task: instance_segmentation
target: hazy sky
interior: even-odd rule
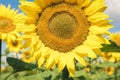
[[[110,30],[113,32],[117,32],[115,31],[120,32],[120,0],[106,0],[106,3],[108,7],[105,12],[107,12],[105,13],[109,15],[111,20],[113,20],[112,24],[116,27]]]

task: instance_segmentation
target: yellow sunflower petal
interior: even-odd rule
[[[77,47],[75,51],[80,54],[87,54],[89,56],[87,57],[96,58],[96,55],[89,47],[85,46],[81,46]]]
[[[38,67],[41,67],[45,60],[42,56],[41,58],[38,59]]]
[[[106,39],[101,36],[97,35],[90,35],[89,34],[88,39],[90,39],[99,43],[100,44],[102,44],[107,43]]]
[[[22,4],[19,6],[27,15],[28,15],[33,18],[38,19],[39,15],[40,14],[37,14],[41,12],[41,9],[36,3],[24,1],[20,3]],[[32,5],[32,6],[31,7],[31,5]]]
[[[89,5],[91,1],[92,0],[84,0],[84,1],[81,6],[81,7],[85,7]]]
[[[109,17],[109,16],[103,13],[96,13],[93,15],[88,17],[88,21],[92,22],[92,23],[100,21],[105,19]]]
[[[112,26],[105,27],[93,26],[92,26],[88,29],[93,32],[90,33],[95,34],[110,34],[110,32],[108,31],[111,27]]]
[[[87,64],[84,59],[80,56],[76,54],[74,55],[76,60],[83,65],[86,66]]]
[[[6,40],[7,36],[6,34],[1,34],[1,37],[3,38],[1,38],[3,41]]]
[[[62,54],[62,52],[59,57],[58,66],[58,71],[59,73],[62,69],[63,71],[63,69],[66,65],[68,57],[66,54]]]
[[[70,59],[70,61],[68,61],[67,66],[68,71],[73,78],[75,70],[74,59]]]
[[[100,11],[104,11],[106,7],[105,3],[104,5],[105,0],[96,0],[92,1],[90,5],[86,8],[85,9],[86,16],[87,15],[89,15],[87,16],[92,15],[96,12],[100,10]]]
[[[54,65],[55,61],[54,60],[54,53],[52,53],[48,56],[50,57],[46,57],[48,58],[46,64],[46,68],[49,69],[53,66],[51,65]]]
[[[36,3],[43,9],[47,6],[46,2],[44,1],[46,0],[35,0]]]

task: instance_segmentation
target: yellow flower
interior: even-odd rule
[[[17,36],[18,37],[20,35],[19,32],[20,31],[22,26],[24,26],[24,24],[23,24],[25,20],[25,16],[24,15],[20,13],[18,15],[18,10],[11,9],[9,4],[9,6],[8,7],[3,6],[5,5],[0,4],[0,11],[1,9],[0,14],[0,40],[1,38],[4,42],[4,40],[7,41],[11,40],[15,40]]]
[[[107,52],[105,53],[104,53],[102,57],[104,58],[102,59],[112,62],[119,62],[120,60],[120,52]]]
[[[9,51],[12,52],[19,52],[21,49],[23,44],[22,43],[22,39],[20,38],[18,38],[14,40],[7,41],[7,48],[9,48]]]
[[[110,17],[102,12],[106,9],[106,5],[104,4],[104,0],[34,0],[33,2],[25,1],[21,1],[21,5],[19,6],[23,12],[27,14],[27,19],[26,24],[31,26],[24,28],[25,34],[27,38],[31,38],[31,44],[30,46],[33,52],[33,54],[38,60],[38,64],[39,68],[45,61],[46,63],[46,68],[51,68],[57,64],[59,73],[66,66],[71,76],[73,76],[75,69],[75,59],[83,65],[86,65],[84,58],[86,56],[93,58],[96,58],[96,55],[93,49],[99,49],[103,46],[101,46],[105,41],[105,39],[100,35],[105,34],[109,34],[108,29],[112,27],[113,26],[109,24],[110,21],[106,19],[106,18]]]
[[[85,71],[88,72],[90,72],[90,68],[86,67],[85,66]]]
[[[24,62],[30,63],[35,61],[35,59],[32,55],[30,51],[29,50],[24,52],[23,51],[21,58]]]
[[[120,33],[112,33],[110,36],[110,40],[114,41],[117,45],[118,46],[120,47]]]
[[[115,68],[113,67],[107,67],[104,69],[107,74],[109,75],[113,75],[115,70]]]
[[[116,62],[120,61],[120,52],[106,52],[102,54],[103,59],[104,59],[111,62]],[[120,34],[118,33],[111,33],[110,36],[110,40],[116,43],[118,47],[119,46],[120,48]]]

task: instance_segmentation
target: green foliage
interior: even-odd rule
[[[91,65],[86,68],[90,68],[90,71],[86,71],[85,68],[86,67],[83,67],[77,64],[76,67],[80,67],[78,68],[77,69],[75,73],[75,75],[73,79],[76,80],[115,80],[115,75],[113,74],[114,75],[109,75],[103,70],[107,67],[117,67],[117,76],[118,80],[120,80],[120,69],[119,68],[120,62],[116,63],[111,63],[113,62],[104,61],[106,62],[100,63],[101,62],[91,63]]]
[[[57,71],[58,68],[56,67],[52,69],[48,70],[44,67],[38,68],[33,64],[29,64],[15,58],[8,57],[7,59],[7,63],[8,62],[10,66],[12,66],[13,69],[19,73],[17,73],[13,74],[8,80],[62,80],[62,73],[58,73],[58,69]],[[92,60],[87,67],[85,67],[78,63],[76,63],[76,70],[73,78],[69,76],[69,78],[65,80],[115,80],[115,76],[114,74],[110,75],[109,75],[103,70],[107,67],[116,67],[117,69],[117,75],[116,75],[118,80],[120,80],[120,62],[113,63],[111,62],[106,61],[102,62],[97,62],[97,58],[96,60]],[[3,73],[1,78],[3,79],[9,74],[7,73],[4,74]],[[85,69],[87,68],[91,69],[88,71]]]
[[[7,57],[7,63],[13,68],[13,72],[18,72],[22,71],[31,70],[37,68],[37,65],[29,63],[26,63],[18,59],[10,57]]]
[[[110,41],[110,44],[102,44],[103,47],[100,49],[104,52],[120,52],[120,47],[116,45],[117,44],[112,41]]]

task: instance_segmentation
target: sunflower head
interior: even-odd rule
[[[29,50],[28,50],[24,52],[23,51],[21,58],[24,62],[30,63],[35,61],[35,58],[34,58]]]
[[[107,67],[103,70],[109,75],[113,75],[115,70],[115,68],[113,67]]]
[[[19,52],[21,50],[23,43],[22,45],[22,40],[23,39],[19,38],[15,40],[11,40],[7,41],[7,48],[9,48],[10,52]]]
[[[32,37],[31,42],[31,47],[33,51],[34,56],[38,59],[38,64],[39,68],[44,62],[46,62],[46,66],[48,69],[52,67],[57,64],[58,64],[58,68],[60,72],[65,66],[66,66],[71,76],[73,76],[73,74],[75,70],[75,66],[74,64],[75,60],[76,60],[82,64],[85,65],[87,64],[83,58],[86,56],[93,58],[96,58],[95,52],[92,50],[96,49],[100,49],[102,46],[100,45],[106,42],[102,35],[103,34],[109,34],[108,29],[112,27],[113,26],[109,24],[110,21],[106,19],[108,16],[102,12],[106,9],[106,5],[104,4],[104,0],[34,0],[33,2],[25,1],[21,1],[20,9],[25,13],[27,14],[27,19],[26,23],[30,25],[32,24],[33,30],[29,31],[27,31],[27,29],[32,26],[27,26],[27,28],[23,28],[26,30],[27,39]]]
[[[102,57],[104,58],[102,59],[112,62],[119,62],[120,60],[120,52],[105,52],[107,53],[103,53]]]
[[[110,35],[110,40],[114,41],[117,45],[118,46],[120,47],[120,33],[114,33]]]
[[[5,41],[12,40],[18,37],[19,36],[19,32],[22,30],[22,26],[26,26],[24,24],[25,20],[25,16],[23,14],[19,13],[18,14],[18,10],[11,9],[10,5],[7,6],[9,7],[3,6],[5,5],[0,4],[0,11],[1,9],[0,16],[0,39],[5,40]]]

